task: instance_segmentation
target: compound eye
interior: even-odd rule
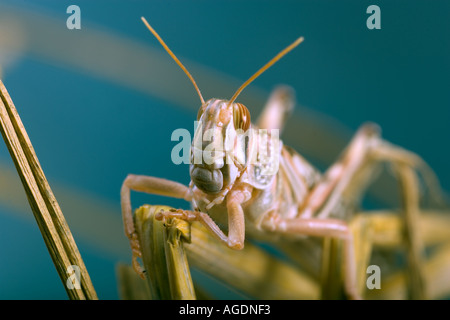
[[[251,121],[250,116],[250,114],[247,108],[243,105],[239,103],[234,103],[233,106],[233,113],[234,125],[235,129],[242,129],[244,132],[248,130],[250,126]]]

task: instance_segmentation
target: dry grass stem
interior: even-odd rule
[[[188,222],[177,219],[169,219],[164,223],[155,219],[155,214],[161,210],[170,210],[170,207],[162,206],[150,206],[146,205],[136,210],[135,219],[136,229],[140,240],[142,252],[142,258],[146,273],[146,278],[151,294],[151,299],[158,300],[164,300],[168,299],[179,300],[191,300],[196,299],[196,296],[183,243],[189,236],[190,231]]]
[[[30,205],[54,264],[70,299],[98,299],[85,266],[66,221],[40,165],[29,138],[13,103],[2,81],[0,79],[0,129],[23,185]],[[72,290],[67,284],[68,278],[72,275],[68,273],[68,268],[73,265],[78,266],[80,270],[79,289],[75,285]]]
[[[190,229],[184,224],[165,225],[161,222],[154,219],[154,214],[162,209],[170,211],[170,207],[145,205],[136,210],[135,221],[143,252],[143,260],[147,273],[147,283],[152,292],[151,299],[195,299],[189,267],[191,266],[250,297],[260,299],[342,299],[342,286],[340,282],[330,278],[340,279],[340,271],[339,248],[334,248],[338,243],[329,242],[324,248],[322,265],[323,271],[331,273],[319,280],[291,265],[273,257],[257,246],[247,243],[243,251],[234,251],[221,244],[201,224],[193,223]],[[396,212],[388,211],[376,211],[369,214],[358,214],[352,222],[351,227],[356,239],[356,255],[359,267],[358,276],[360,291],[367,299],[410,299],[411,290],[408,276],[409,268],[397,270],[383,276],[382,290],[366,290],[367,269],[373,250],[389,250],[404,246],[405,226],[403,217]],[[436,248],[423,265],[428,298],[434,299],[443,297],[450,292],[449,272],[450,268],[450,248],[448,244],[450,240],[450,212],[426,210],[418,218],[416,236],[422,240],[424,246]],[[130,267],[119,275],[123,299],[148,298],[143,287],[146,282],[129,275]],[[176,251],[170,246],[175,238]],[[188,265],[185,259],[185,252],[189,261]]]

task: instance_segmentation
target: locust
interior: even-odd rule
[[[406,178],[409,171],[420,172],[423,180],[436,196],[440,193],[439,183],[434,173],[422,158],[412,152],[390,143],[381,137],[380,128],[375,123],[367,123],[362,125],[338,158],[325,172],[321,172],[296,151],[282,143],[278,136],[295,105],[293,91],[285,85],[274,90],[257,121],[253,124],[247,107],[236,101],[243,89],[281,58],[305,40],[301,36],[280,52],[239,87],[229,100],[215,98],[205,101],[193,77],[148,22],[142,17],[143,22],[167,52],[190,79],[201,101],[197,119],[199,124],[195,132],[191,147],[190,182],[188,186],[162,178],[130,174],[124,180],[121,190],[121,203],[124,226],[132,251],[132,266],[143,277],[143,271],[138,260],[143,255],[134,223],[130,195],[130,190],[182,199],[191,203],[192,210],[175,209],[158,211],[157,220],[176,218],[190,222],[199,222],[224,245],[235,250],[243,249],[246,236],[274,243],[307,237],[336,239],[342,241],[344,291],[350,299],[361,299],[356,279],[355,240],[348,224],[369,185],[379,171],[380,164],[388,164],[404,183],[400,185],[403,190],[406,218],[419,210],[419,205],[414,192],[408,191],[418,189],[419,180]],[[422,250],[418,241],[410,241],[414,252]],[[198,161],[198,155],[210,154],[206,161]],[[260,134],[248,134],[256,131]]]

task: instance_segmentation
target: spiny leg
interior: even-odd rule
[[[306,218],[311,218],[314,216],[321,218],[327,218],[330,214],[337,206],[343,195],[346,189],[350,187],[354,181],[356,176],[361,173],[361,169],[366,166],[369,159],[369,155],[374,146],[380,143],[379,127],[374,124],[369,123],[362,126],[358,131],[348,146],[344,151],[339,160],[332,165],[325,173],[322,178],[312,190],[304,203],[299,209],[299,217]]]
[[[339,202],[350,196],[348,190],[355,190],[360,189],[364,186],[354,186],[355,182],[365,185],[365,180],[360,178],[363,174],[365,179],[370,178],[366,171],[372,169],[376,162],[386,162],[406,168],[422,169],[424,162],[416,155],[403,149],[391,145],[380,139],[376,125],[368,124],[360,129],[338,162],[331,166],[322,179],[311,192],[305,203],[299,210],[298,218],[289,220],[293,225],[292,230],[287,227],[287,233],[306,231],[309,235],[315,232],[308,229],[302,220],[306,219],[312,226],[315,216],[324,222],[338,206]],[[354,262],[347,260],[352,259],[349,236],[347,235],[345,254],[346,255],[345,282],[347,292],[354,296],[356,282],[349,269],[354,269]],[[418,210],[418,203],[414,199],[414,193],[404,191],[405,215],[412,215],[414,210]],[[329,229],[333,229],[333,224],[326,227],[322,226],[317,228],[324,235],[329,236]],[[420,249],[418,241],[408,241],[411,243],[410,250],[417,253]],[[400,173],[400,179],[406,179],[404,173]],[[410,261],[416,263],[420,259],[410,259]],[[420,270],[419,266],[413,265],[413,269]],[[409,183],[417,183],[409,178]],[[288,222],[282,222],[283,226]],[[355,201],[360,199],[351,199]]]
[[[337,208],[340,201],[345,200],[351,205],[356,205],[360,199],[354,196],[356,193],[359,197],[371,176],[371,171],[373,171],[378,163],[386,162],[396,169],[401,180],[404,176],[403,171],[398,171],[398,168],[408,168],[421,172],[428,185],[436,195],[436,198],[440,198],[440,188],[437,179],[432,171],[420,157],[413,153],[396,146],[390,144],[380,138],[377,125],[367,124],[361,127],[339,160],[326,171],[321,181],[313,188],[305,202],[299,209],[299,217],[306,218],[311,218],[315,216],[319,218],[326,218]],[[408,198],[414,197],[414,193],[408,192],[404,195]],[[417,180],[414,180],[409,183],[419,184]],[[402,188],[407,187],[408,183],[403,183]]]
[[[191,200],[191,196],[189,188],[179,183],[164,179],[146,176],[129,174],[122,184],[121,193],[121,200],[122,214],[126,236],[129,240],[132,251],[132,263],[133,267],[138,274],[143,278],[143,271],[137,259],[138,258],[142,257],[138,236],[136,232],[133,216],[130,195],[130,190],[149,193],[150,194],[161,195],[176,198],[180,198],[189,201]]]
[[[400,165],[412,168],[421,173],[427,186],[430,190],[435,201],[439,202],[442,198],[439,182],[434,173],[422,159],[417,155],[411,152],[389,143],[381,138],[379,132],[379,128],[375,124],[369,123],[362,126],[352,140],[338,161],[329,168],[325,173],[322,180],[315,186],[306,202],[300,210],[302,217],[309,218],[316,214],[321,218],[326,218],[335,207],[342,197],[343,193],[348,198],[352,194],[356,194],[360,195],[371,176],[370,172],[374,170],[377,164],[384,162],[394,165]],[[355,202],[360,199],[354,199]]]

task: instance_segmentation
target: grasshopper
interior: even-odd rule
[[[125,232],[130,242],[133,257],[132,261],[135,271],[143,277],[143,272],[137,259],[142,255],[134,223],[130,198],[130,190],[183,199],[192,203],[192,210],[172,210],[159,212],[156,219],[178,218],[189,222],[198,221],[203,225],[221,242],[230,248],[239,250],[243,248],[246,235],[259,239],[276,242],[305,237],[326,237],[341,240],[343,244],[343,271],[344,289],[349,298],[361,299],[357,287],[354,239],[348,223],[369,183],[377,172],[380,163],[389,163],[401,179],[407,168],[421,172],[428,185],[439,194],[439,185],[433,172],[421,158],[413,153],[390,143],[381,138],[379,126],[372,123],[363,124],[335,163],[322,173],[293,149],[269,138],[274,129],[281,130],[294,105],[292,91],[282,86],[273,92],[256,124],[252,124],[250,113],[244,105],[235,101],[244,88],[271,66],[303,41],[302,36],[280,52],[245,82],[241,86],[229,100],[211,99],[205,102],[193,77],[146,20],[142,18],[146,26],[190,79],[201,100],[197,121],[201,124],[196,129],[191,150],[191,160],[198,154],[212,149],[213,158],[206,162],[191,161],[190,169],[191,182],[188,186],[161,178],[129,174],[124,181],[121,190],[121,203]],[[272,156],[276,155],[279,161],[275,172],[267,174],[267,167],[272,164],[264,161],[265,147],[260,146],[264,137],[260,135],[245,135],[252,129],[267,129],[266,141],[270,140],[269,147]],[[406,216],[411,211],[418,211],[418,203],[411,192],[404,192]],[[210,133],[210,144],[201,141],[208,129]],[[406,190],[414,186],[403,184],[402,188]],[[233,147],[224,151],[223,143]],[[416,184],[417,180],[404,180]],[[414,242],[413,246],[420,246]]]

